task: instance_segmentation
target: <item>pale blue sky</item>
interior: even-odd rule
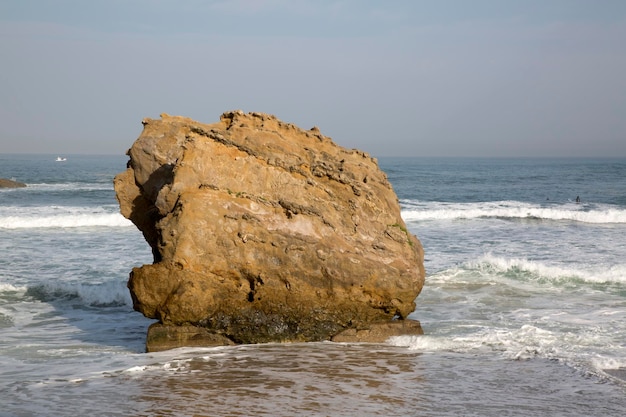
[[[24,152],[61,154],[82,153],[124,153],[141,131],[141,119],[165,113],[188,116],[206,123],[216,122],[222,112],[235,109],[266,112],[307,129],[315,125],[342,146],[362,149],[376,156],[626,156],[626,0],[378,0],[242,0],[220,1],[180,0],[0,0],[0,153]]]

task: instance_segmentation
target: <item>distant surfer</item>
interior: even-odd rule
[[[576,203],[580,203],[580,198],[578,195],[576,198]]]

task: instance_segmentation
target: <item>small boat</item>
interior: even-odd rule
[[[62,162],[67,160],[67,158],[61,157],[60,156],[56,158],[57,163],[58,162]]]

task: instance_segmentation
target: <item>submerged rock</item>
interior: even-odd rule
[[[382,343],[391,337],[402,335],[422,335],[423,331],[419,322],[415,320],[405,319],[407,320],[396,320],[384,322],[367,324],[359,328],[349,328],[332,337],[331,340],[335,342],[357,342]]]
[[[196,340],[242,343],[328,340],[347,329],[367,329],[370,324],[406,318],[415,308],[414,301],[424,284],[423,251],[419,240],[407,231],[394,190],[374,159],[362,151],[343,149],[315,128],[306,131],[265,113],[225,112],[216,124],[203,124],[184,117],[162,115],[160,120],[145,119],[143,132],[130,149],[128,169],[115,178],[115,189],[122,213],[142,231],[154,254],[154,263],[133,269],[128,283],[135,309],[163,324],[152,329],[154,338],[184,345],[192,328],[201,328],[217,336],[209,338],[202,329]]]

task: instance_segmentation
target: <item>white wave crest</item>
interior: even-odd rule
[[[432,202],[428,203],[414,202],[403,202],[402,218],[406,221],[450,220],[461,219],[492,218],[560,220],[599,224],[610,223],[626,223],[626,210],[615,206],[607,205],[594,205],[592,209],[585,205],[567,204],[548,206],[510,201],[501,201],[499,202],[464,203],[452,203]]]
[[[597,269],[593,267],[586,267],[574,268],[569,266],[549,265],[542,262],[530,260],[523,258],[509,258],[498,256],[491,254],[486,254],[475,260],[467,262],[464,267],[468,269],[503,274],[509,272],[527,273],[537,278],[541,278],[556,281],[565,281],[575,279],[591,283],[626,283],[626,264],[619,264],[608,267],[604,267]]]
[[[79,299],[82,304],[90,306],[99,306],[122,305],[132,306],[132,301],[125,282],[121,281],[111,281],[98,284],[91,284],[72,282],[50,282],[40,285],[29,287],[26,294],[43,301],[66,300]]]
[[[592,284],[608,284],[619,285],[626,284],[626,264],[618,264],[610,266],[581,266],[577,268],[569,265],[551,265],[540,261],[536,261],[523,258],[508,258],[488,253],[478,258],[467,262],[461,265],[437,272],[428,277],[428,281],[433,283],[454,282],[459,282],[463,276],[468,277],[467,272],[474,271],[482,276],[494,278],[498,276],[507,276],[530,281],[549,282],[556,284],[572,283],[576,281]]]
[[[24,292],[28,289],[24,286],[15,286],[11,284],[5,283],[0,283],[0,293],[7,292]]]
[[[27,187],[12,189],[3,189],[7,191],[11,190],[25,193],[37,191],[42,192],[49,192],[70,191],[74,192],[81,191],[94,191],[113,190],[113,184],[111,179],[111,182],[93,183],[70,182],[64,183],[27,183]]]
[[[132,223],[119,214],[102,214],[100,215],[52,216],[35,218],[21,217],[13,217],[0,218],[0,228],[9,229],[44,228],[67,228],[90,227],[100,226],[101,227],[125,227],[132,226]]]
[[[43,228],[68,228],[91,227],[125,227],[132,226],[132,222],[125,218],[118,212],[113,212],[101,207],[93,208],[77,207],[47,206],[45,207],[3,207],[0,211],[0,229],[20,229]]]

